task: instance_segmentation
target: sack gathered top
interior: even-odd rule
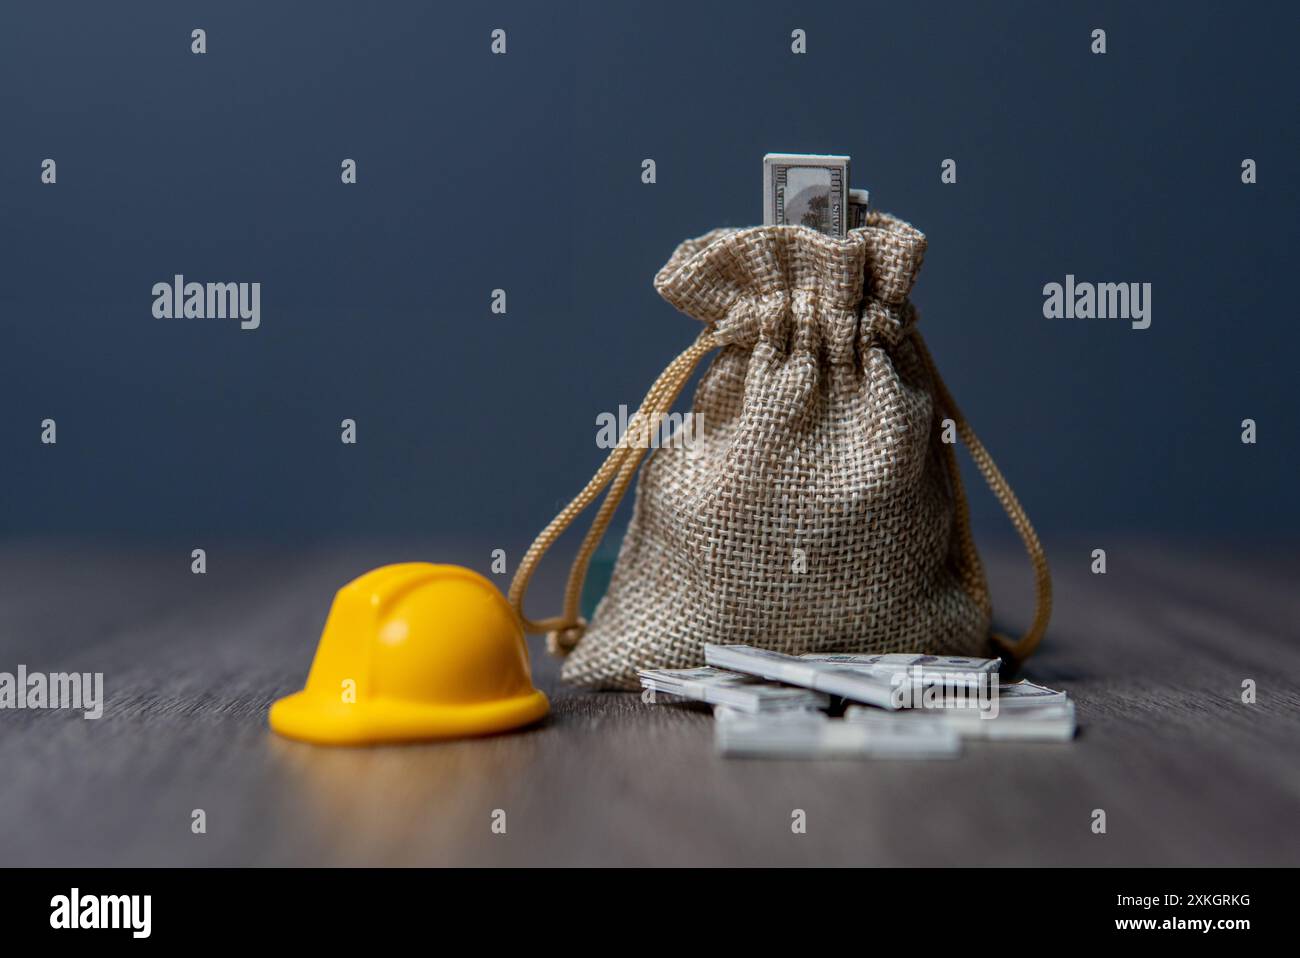
[[[561,678],[590,688],[639,688],[638,668],[686,668],[705,665],[704,644],[746,644],[791,654],[910,652],[953,655],[997,654],[1016,666],[1032,653],[1046,631],[1051,609],[1051,578],[1041,544],[1015,495],[957,408],[916,328],[918,315],[908,298],[925,254],[926,238],[908,222],[876,211],[842,240],[799,225],[722,229],[682,243],[655,278],[655,289],[672,305],[705,324],[704,331],[655,381],[621,439],[586,487],[540,534],[521,562],[508,596],[528,632],[547,633],[550,651],[566,656]],[[990,633],[992,609],[986,577],[974,543],[954,443],[942,441],[948,419],[1024,542],[1035,573],[1037,608],[1031,625],[1018,641]],[[528,620],[523,606],[530,579],[549,546],[607,489],[572,567],[560,617]],[[606,593],[588,625],[578,613],[588,563],[646,456],[629,525]],[[689,444],[652,450],[651,437],[704,356],[719,351],[697,386]]]

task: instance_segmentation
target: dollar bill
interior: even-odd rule
[[[1062,691],[1051,689],[1023,679],[1013,683],[1003,683],[998,686],[998,705],[1000,710],[1013,710],[1037,708],[1050,705],[1064,706],[1070,702],[1068,694]]]
[[[893,685],[907,680],[917,687],[936,679],[947,679],[950,686],[955,680],[972,688],[995,681],[993,677],[1001,668],[1001,659],[954,656],[940,656],[911,653],[865,654],[835,653],[805,653],[799,659],[834,663],[879,677]]]
[[[1002,741],[1069,741],[1076,735],[1077,726],[1073,702],[1000,711],[993,717],[972,709],[910,710],[891,712],[864,706],[851,706],[845,710],[844,721],[877,727],[883,724],[924,724],[927,729],[942,725],[963,738]]]
[[[772,683],[752,676],[705,666],[688,669],[640,669],[638,673],[642,686],[658,692],[717,705],[724,705],[748,713],[801,709],[823,708],[829,706],[829,697],[825,694],[806,689]]]
[[[967,711],[955,711],[944,714],[952,728],[964,738],[1004,741],[1070,741],[1075,737],[1077,726],[1073,702],[1061,704],[1000,711],[995,719],[982,719]]]
[[[847,229],[846,219],[849,212],[849,156],[769,153],[764,156],[764,225],[804,225],[832,237],[845,238]]]
[[[869,209],[869,190],[851,189],[849,193],[849,212],[848,223],[849,229],[861,228],[867,225],[867,216]]]
[[[950,725],[941,721],[881,723],[851,722],[830,718],[823,713],[794,711],[751,716],[726,707],[715,710],[715,746],[722,755],[730,757],[757,757],[803,759],[826,758],[946,758],[960,754],[961,738]]]
[[[889,709],[899,708],[891,681],[849,664],[808,659],[744,645],[725,645],[705,644],[705,662],[714,667],[798,686]]]
[[[843,721],[882,729],[907,728],[912,730],[912,734],[919,735],[927,733],[937,736],[944,736],[957,733],[958,725],[940,713],[935,712],[910,710],[889,711],[870,706],[850,705],[844,711]]]
[[[993,673],[954,675],[936,671],[923,674],[921,680],[911,683],[899,683],[899,706],[905,709],[936,709],[965,710],[980,708],[999,711],[1015,711],[1055,705],[1060,706],[1069,702],[1068,694],[1024,680],[1008,683],[998,683]],[[988,684],[980,685],[979,679],[988,679]]]

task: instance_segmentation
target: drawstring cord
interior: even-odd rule
[[[1036,612],[1029,628],[1017,641],[995,632],[991,640],[1017,666],[1032,654],[1045,634],[1052,610],[1052,585],[1050,571],[1042,545],[1027,515],[1010,486],[956,404],[920,334],[913,331],[913,342],[933,382],[938,405],[954,422],[958,433],[972,459],[1018,533],[1033,567],[1035,579]],[[959,543],[968,573],[981,581],[981,586],[974,593],[983,596],[983,604],[988,605],[986,586],[982,585],[982,567],[970,532],[969,511],[956,467],[955,456],[950,456],[950,465],[957,504],[957,517],[961,538]]]
[[[586,626],[579,613],[582,589],[590,559],[603,536],[650,445],[650,431],[671,408],[702,357],[718,346],[707,330],[666,368],[652,386],[619,442],[586,486],[551,522],[538,536],[524,556],[509,589],[508,600],[528,633],[548,633],[548,649],[554,654],[566,654],[581,638]],[[524,615],[524,602],[530,581],[545,553],[606,486],[610,488],[572,564],[564,596],[563,612],[560,616],[534,621]]]

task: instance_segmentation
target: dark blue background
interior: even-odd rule
[[[596,468],[595,415],[637,400],[697,327],[658,299],[650,280],[679,241],[714,227],[760,222],[761,156],[766,150],[851,153],[855,185],[929,234],[930,250],[915,296],[929,341],[954,393],[1045,533],[1284,538],[1297,532],[1295,427],[1296,37],[1294,12],[1281,5],[794,3],[739,4],[6,3],[0,13],[0,370],[4,532],[139,537],[483,534],[510,543],[529,538]],[[1082,280],[1153,283],[1153,325],[1043,319],[1041,286],[1069,273]],[[153,319],[151,286],[179,272],[191,280],[262,282],[262,324]],[[997,504],[971,487],[978,527],[996,529]],[[488,53],[492,28],[508,29],[508,55]],[[1239,443],[1242,418],[1259,421],[1259,445]],[[39,422],[58,420],[58,446],[40,445]],[[342,158],[359,161],[359,185],[340,184]],[[338,442],[343,417],[359,422],[357,446]],[[508,290],[508,315],[489,313],[492,288]],[[58,185],[38,182],[43,158],[58,160]],[[1259,184],[1240,184],[1242,158],[1259,162]],[[1107,29],[1109,53],[1089,53],[1092,28]],[[808,55],[790,54],[790,30],[807,30]],[[190,54],[192,28],[208,30],[208,54]],[[958,184],[940,184],[943,158],[958,160]],[[658,184],[640,183],[642,158],[658,161]]]

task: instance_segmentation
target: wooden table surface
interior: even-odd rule
[[[398,559],[463,557],[466,552],[428,544],[208,549],[208,574],[191,575],[188,548],[122,551],[105,544],[22,539],[0,545],[0,671],[103,671],[107,706],[99,722],[56,711],[4,710],[0,722],[0,865],[759,865],[1109,865],[1300,864],[1300,656],[1295,559],[1230,550],[1111,545],[1107,576],[1089,574],[1089,546],[1052,550],[1058,605],[1048,640],[1025,674],[1074,696],[1082,732],[1071,744],[968,743],[961,758],[949,761],[783,761],[722,759],[713,753],[711,715],[703,707],[643,704],[636,693],[582,693],[559,685],[556,664],[534,643],[535,679],[553,699],[552,717],[535,729],[480,740],[369,749],[317,749],[270,734],[264,717],[271,700],[302,685],[334,589],[369,567]],[[1006,622],[1025,622],[1029,581],[1022,559],[1011,548],[986,551],[995,597],[1007,599]],[[538,608],[554,603],[560,559],[535,591]],[[1092,811],[1106,810],[1107,834],[1092,833]],[[791,832],[793,809],[806,812],[807,834]],[[1257,682],[1257,703],[1240,701],[1245,679]],[[206,813],[206,834],[190,830],[195,808]],[[497,808],[506,811],[506,834],[490,829]]]

